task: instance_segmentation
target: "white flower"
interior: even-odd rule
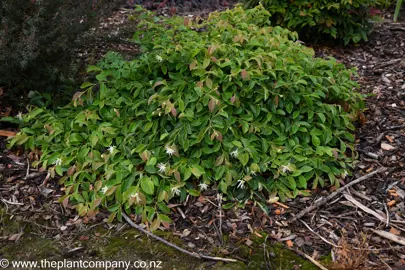
[[[232,157],[236,158],[238,155],[238,150],[237,149],[235,150],[230,153],[231,157]]]
[[[345,170],[343,174],[342,173],[342,178],[345,179],[346,178],[348,174],[346,170]]]
[[[137,191],[136,193],[130,196],[133,198],[135,198],[136,202],[140,202],[141,200],[139,195]]]
[[[112,154],[114,152],[115,146],[109,146],[108,149],[108,151]]]
[[[23,120],[22,113],[23,112],[19,112],[16,117],[18,118],[16,119]]]
[[[104,186],[101,191],[103,191],[101,192],[105,194],[107,192],[108,188],[107,186]]]
[[[166,165],[162,163],[160,163],[156,166],[159,168],[159,172],[161,173],[165,173],[166,169]]]
[[[252,170],[251,173],[251,175],[256,176],[256,172]]]
[[[163,60],[163,59],[160,55],[156,55],[156,59],[158,62],[162,62]]]
[[[53,163],[57,166],[62,164],[62,159],[60,158],[59,158]]]
[[[180,195],[181,192],[179,188],[177,187],[173,187],[172,189],[171,187],[171,192],[175,194],[176,195]]]
[[[244,189],[245,188],[244,184],[245,186],[245,181],[243,180],[239,180],[237,181],[238,183],[237,188]]]
[[[168,146],[165,147],[166,152],[169,156],[173,155],[175,152],[175,150]]]
[[[208,186],[206,183],[201,183],[197,186],[199,186],[201,191],[206,190],[207,190]]]
[[[286,173],[284,172],[290,172],[291,170],[289,167],[290,163],[288,163],[287,166],[282,165],[281,168],[282,166],[282,172]]]
[[[222,202],[223,198],[222,194],[219,194],[218,192],[217,196],[217,200],[218,202]]]

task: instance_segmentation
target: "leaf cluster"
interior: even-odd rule
[[[341,0],[337,1],[323,0],[310,1],[304,0],[287,1],[283,0],[245,0],[246,7],[253,7],[261,3],[271,14],[271,20],[273,24],[279,25],[298,32],[301,38],[308,40],[321,40],[325,37],[343,41],[345,45],[351,42],[357,43],[363,40],[367,41],[367,37],[372,28],[370,8],[380,4],[381,1],[375,0]]]
[[[110,53],[96,66],[89,67],[88,72],[96,73],[96,81],[84,83],[81,91],[75,94],[71,103],[55,111],[34,107],[22,119],[22,131],[10,142],[10,146],[23,144],[31,149],[41,149],[42,155],[37,164],[49,169],[52,175],[59,174],[67,193],[60,201],[73,201],[81,215],[94,215],[101,205],[112,212],[111,219],[133,211],[142,216],[143,221],[153,221],[152,229],[168,221],[168,203],[174,196],[184,201],[188,195],[199,196],[208,186],[223,194],[224,209],[253,199],[266,211],[265,201],[292,198],[320,185],[339,185],[339,179],[348,173],[355,157],[353,150],[353,122],[362,106],[362,97],[354,91],[358,84],[350,78],[356,74],[333,59],[326,60],[314,57],[313,50],[300,44],[295,33],[280,27],[271,27],[270,13],[261,6],[246,11],[240,6],[220,13],[212,13],[206,21],[197,23],[189,18],[175,17],[163,20],[141,9],[139,28],[132,39],[141,46],[143,53],[131,61],[126,61],[117,53]]]

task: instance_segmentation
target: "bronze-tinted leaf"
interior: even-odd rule
[[[194,70],[197,65],[197,61],[195,59],[189,66],[189,70],[192,71],[190,70]]]
[[[212,98],[209,102],[208,107],[209,107],[209,111],[212,112],[213,112],[216,106],[216,100]]]
[[[242,79],[244,80],[248,80],[249,79],[249,75],[247,71],[246,71],[244,68],[241,72]]]
[[[74,165],[72,166],[68,169],[67,174],[68,176],[72,176],[75,172],[76,170],[76,166]]]
[[[177,116],[177,112],[176,108],[172,107],[174,108],[171,108],[171,113],[175,118]]]

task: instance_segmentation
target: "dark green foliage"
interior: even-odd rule
[[[174,17],[164,22],[146,11],[138,26],[140,30],[133,37],[144,53],[131,62],[112,52],[97,66],[90,67],[88,71],[97,73],[96,81],[84,83],[81,91],[75,94],[71,103],[55,111],[33,108],[20,121],[23,129],[8,145],[22,144],[31,149],[39,148],[42,152],[41,160],[32,164],[46,167],[52,175],[59,174],[66,189],[66,196],[60,199],[74,201],[80,214],[94,215],[100,205],[112,211],[112,218],[121,216],[122,211],[141,213],[144,221],[153,220],[152,229],[169,220],[163,213],[171,211],[166,205],[173,196],[184,200],[188,195],[199,196],[201,191],[210,187],[223,194],[225,208],[251,200],[256,201],[266,211],[265,202],[309,193],[309,188],[319,185],[339,185],[339,179],[347,176],[354,161],[352,123],[362,105],[361,96],[352,90],[358,86],[350,77],[355,73],[332,59],[326,60],[314,57],[314,51],[296,42],[296,34],[280,27],[271,27],[268,12],[260,6],[246,11],[240,7],[221,13],[213,13],[206,22],[195,24],[188,18]],[[345,110],[337,103],[345,105]]]
[[[95,24],[100,16],[110,14],[114,8],[120,1],[106,0],[8,0],[0,2],[0,84],[11,88],[40,89],[51,85],[60,79],[60,75],[70,76],[74,71],[70,68],[75,55],[75,50],[90,42],[91,37],[82,38],[84,33]]]
[[[346,45],[350,42],[356,43],[362,40],[367,40],[367,37],[372,28],[370,9],[381,1],[375,0],[340,0],[336,1],[324,0],[306,1],[308,0],[296,0],[292,1],[286,0],[245,0],[246,6],[253,7],[261,3],[271,13],[271,20],[273,24],[282,26],[298,32],[301,38],[312,41],[324,38],[332,38],[342,40]]]

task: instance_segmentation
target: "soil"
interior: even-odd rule
[[[275,203],[268,206],[271,213],[268,217],[255,205],[247,204],[244,209],[230,209],[221,213],[218,209],[215,193],[208,192],[199,198],[191,198],[182,204],[172,205],[172,225],[157,232],[165,239],[187,249],[214,256],[234,258],[241,262],[234,264],[196,260],[149,239],[123,223],[106,224],[108,213],[102,212],[93,219],[80,218],[71,206],[64,208],[57,201],[63,194],[60,186],[45,173],[31,168],[27,165],[27,158],[22,149],[5,150],[5,139],[0,137],[0,211],[0,257],[12,259],[79,259],[162,260],[165,269],[316,269],[315,265],[297,255],[306,254],[330,269],[405,269],[405,245],[392,240],[394,235],[404,240],[405,231],[405,113],[405,14],[401,14],[402,22],[392,23],[391,10],[382,14],[383,20],[377,23],[367,42],[346,47],[332,47],[313,46],[318,57],[333,56],[347,66],[357,68],[361,93],[367,95],[365,117],[356,132],[356,149],[359,155],[357,164],[353,174],[342,181],[342,185],[385,166],[387,171],[376,175],[354,186],[319,208],[290,224],[288,220],[320,199],[335,191],[335,186],[315,189],[310,197],[301,197],[281,203]],[[128,10],[121,10],[100,26],[106,29],[116,29],[127,23]],[[111,48],[136,54],[138,50],[125,42],[115,44],[116,48],[102,42],[98,48],[103,52]],[[18,109],[7,107],[7,101],[0,99],[0,115],[16,115]],[[197,10],[182,12],[204,16],[212,10]],[[15,127],[0,122],[0,130],[14,131]],[[170,15],[170,7],[157,10],[159,14]],[[85,51],[80,53],[84,61],[91,61],[89,53]],[[390,232],[391,239],[380,235],[378,231]]]

